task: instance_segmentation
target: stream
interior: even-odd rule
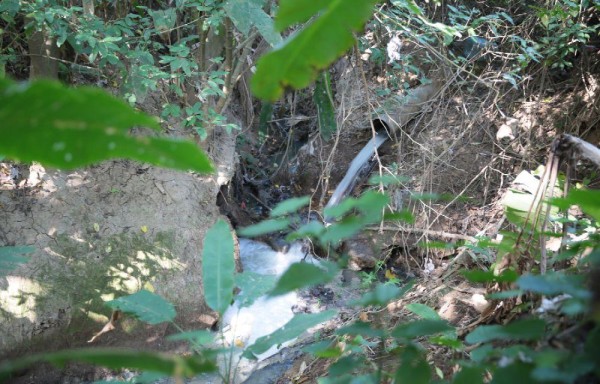
[[[249,360],[241,356],[244,348],[253,344],[258,338],[269,334],[280,328],[293,318],[295,314],[293,308],[297,307],[303,301],[298,292],[291,292],[287,294],[275,297],[260,296],[250,306],[244,306],[239,302],[244,299],[243,290],[224,314],[222,322],[224,343],[228,351],[220,356],[219,366],[223,376],[227,376],[228,370],[233,372],[229,375],[232,383],[258,383],[265,384],[273,382],[287,370],[293,363],[293,358],[282,359],[282,363],[278,364],[269,363],[266,368],[262,362],[278,353],[287,346],[291,344],[296,340],[290,340],[278,346],[273,346],[267,351],[257,356],[257,361]],[[286,252],[276,251],[266,244],[256,241],[240,238],[239,241],[241,261],[245,272],[271,276],[276,280],[288,269],[291,264],[298,262],[306,262],[318,264],[317,260],[305,250],[300,242],[292,244]],[[214,384],[221,383],[221,379],[217,374],[201,376],[187,383],[193,384]]]
[[[351,192],[355,185],[358,177],[365,168],[369,167],[370,160],[372,159],[376,151],[389,137],[385,131],[376,133],[367,143],[352,161],[342,181],[339,183],[325,207],[325,209],[335,206],[346,196]],[[330,221],[326,217],[325,222]]]
[[[243,290],[223,316],[223,343],[230,348],[230,352],[222,357],[219,365],[224,376],[229,377],[231,383],[262,384],[273,383],[293,365],[294,354],[299,355],[300,351],[292,347],[287,356],[283,355],[274,362],[269,359],[282,351],[287,346],[294,343],[295,339],[271,348],[252,361],[242,357],[243,348],[251,345],[259,338],[269,334],[280,328],[293,318],[295,309],[303,299],[297,291],[275,297],[261,296],[248,306],[242,306]],[[318,260],[308,253],[299,242],[292,244],[287,251],[276,251],[264,243],[240,238],[240,256],[244,271],[278,278],[294,263],[303,261],[318,264]],[[389,137],[386,130],[381,130],[373,136],[351,162],[344,177],[334,191],[324,209],[338,205],[342,199],[350,194],[359,178],[369,171],[378,149]],[[402,106],[402,108],[421,109],[418,105],[419,97],[414,96],[412,102]],[[216,377],[203,377],[201,383],[217,383],[221,380]],[[425,86],[416,90],[426,94],[436,87]],[[382,119],[384,127],[389,127],[389,115]],[[310,311],[318,312],[321,308],[310,308]],[[330,219],[325,217],[325,224],[330,223]],[[308,307],[304,302],[304,308]]]
[[[256,362],[241,357],[244,347],[252,345],[258,338],[269,334],[280,328],[293,318],[294,314],[293,308],[297,306],[302,299],[296,291],[275,297],[260,297],[248,306],[242,306],[239,297],[223,315],[224,344],[228,346],[233,346],[232,351],[220,363],[222,373],[226,376],[228,371],[234,371],[228,376],[233,378],[232,383],[265,383],[274,382],[272,378],[280,376],[294,362],[288,359],[287,364],[271,364],[272,369],[257,371],[256,369],[262,361],[276,354],[283,348],[293,343],[296,339],[290,340],[278,346],[272,346],[269,350],[258,356]],[[240,238],[240,256],[244,271],[264,275],[279,277],[294,263],[301,262],[319,263],[316,259],[304,249],[301,243],[293,243],[287,252],[276,251],[264,243]],[[377,150],[389,137],[384,130],[373,136],[351,162],[346,174],[333,193],[325,208],[333,207],[351,192],[360,176],[370,167],[370,163]]]

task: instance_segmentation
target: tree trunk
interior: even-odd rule
[[[54,39],[48,36],[45,30],[34,31],[28,39],[30,59],[30,79],[41,78],[49,78],[56,79],[58,76],[58,64],[59,50]]]

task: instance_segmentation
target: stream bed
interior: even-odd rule
[[[273,346],[267,351],[257,356],[257,360],[249,360],[241,356],[244,348],[253,344],[258,338],[269,334],[280,328],[293,318],[295,311],[319,312],[321,309],[317,303],[308,302],[300,292],[293,292],[274,297],[261,296],[248,306],[243,306],[243,291],[237,295],[236,299],[223,316],[223,342],[230,351],[222,355],[219,363],[222,375],[226,377],[229,370],[232,383],[272,383],[292,365],[295,356],[299,355],[300,351],[290,351],[279,359],[265,363],[265,360],[272,357],[296,340],[290,340],[278,346]],[[294,262],[306,262],[318,264],[318,260],[313,257],[300,242],[292,244],[286,252],[274,250],[266,244],[248,239],[240,239],[240,256],[244,271],[262,275],[272,276],[276,281]],[[196,384],[203,383],[222,383],[219,375],[205,375],[187,382]]]

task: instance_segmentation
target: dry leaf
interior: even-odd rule
[[[363,322],[370,322],[369,316],[367,312],[360,312],[359,315],[359,319]]]
[[[386,269],[385,274],[385,276],[387,280],[398,279],[398,276],[393,273],[390,269]]]

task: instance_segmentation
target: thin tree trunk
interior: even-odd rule
[[[28,39],[30,59],[30,79],[41,78],[49,78],[56,79],[58,76],[58,64],[59,50],[54,39],[48,36],[44,29],[38,31],[34,31]]]

